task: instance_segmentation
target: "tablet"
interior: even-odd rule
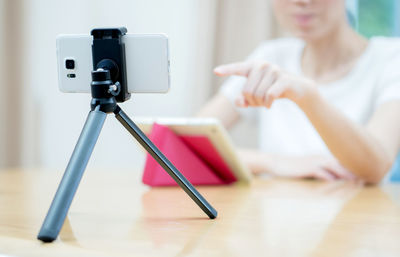
[[[231,173],[235,177],[237,182],[249,183],[252,178],[250,171],[238,157],[233,144],[228,133],[221,123],[216,118],[153,118],[142,117],[134,119],[134,121],[143,132],[148,135],[150,134],[154,123],[165,126],[172,130],[175,134],[185,139],[185,143],[194,145],[198,142],[190,138],[198,138],[199,136],[206,137],[228,168]]]

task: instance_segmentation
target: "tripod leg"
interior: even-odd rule
[[[76,191],[98,138],[106,118],[106,113],[96,110],[90,112],[69,162],[51,205],[37,237],[40,240],[44,242],[51,242],[56,239],[63,224]]]
[[[217,212],[202,196],[193,186],[178,170],[161,152],[141,130],[137,126],[122,110],[118,105],[115,111],[114,110],[115,115],[118,120],[133,136],[146,150],[164,169],[178,184],[207,215],[212,219],[217,218]]]

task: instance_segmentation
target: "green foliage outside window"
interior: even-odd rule
[[[378,36],[400,36],[399,25],[400,20],[398,17],[400,14],[400,0],[358,0],[358,8],[357,12],[358,20],[357,28],[360,33],[367,37]]]

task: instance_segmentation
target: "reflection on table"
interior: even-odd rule
[[[152,189],[141,184],[139,171],[101,171],[93,169],[86,172],[59,237],[53,244],[43,244],[35,239],[63,172],[36,170],[9,170],[0,172],[0,252],[12,256],[130,256],[134,255],[159,256],[370,256],[398,256],[400,245],[396,240],[400,235],[400,186],[364,187],[359,184],[344,182],[327,183],[315,181],[304,181],[273,179],[258,179],[250,186],[198,187],[200,191],[219,212],[219,218],[211,221],[179,187],[156,188]]]

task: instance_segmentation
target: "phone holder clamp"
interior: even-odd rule
[[[99,69],[109,70],[112,82],[120,84],[120,92],[115,97],[118,102],[123,102],[129,100],[130,94],[128,90],[126,66],[125,53],[125,45],[123,41],[123,36],[127,33],[127,29],[123,27],[119,28],[112,28],[94,29],[90,32],[93,37],[92,51],[93,69],[95,71]]]

